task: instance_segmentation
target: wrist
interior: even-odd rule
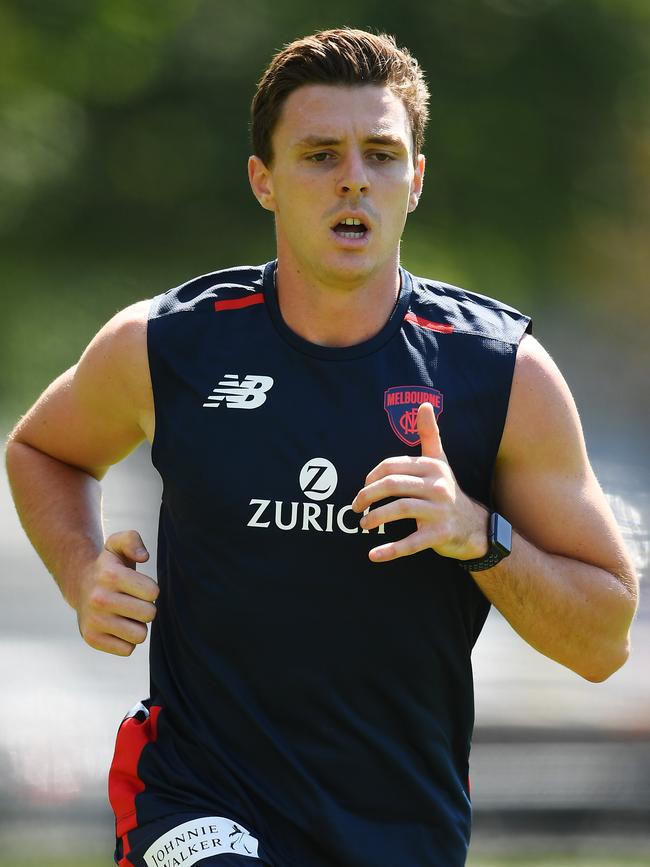
[[[77,540],[74,553],[70,552],[64,559],[65,565],[54,575],[64,598],[70,607],[78,612],[83,600],[85,586],[92,582],[92,580],[98,557],[101,552],[101,546],[98,551],[98,540],[94,539]]]
[[[487,551],[483,554],[471,559],[459,559],[459,565],[467,571],[478,572],[493,568],[511,554],[512,542],[512,526],[503,516],[496,512],[489,513],[487,540]]]
[[[467,537],[462,553],[455,559],[462,560],[473,560],[482,558],[487,554],[489,547],[489,529],[490,511],[479,503],[473,501],[474,509],[474,518],[472,528]]]

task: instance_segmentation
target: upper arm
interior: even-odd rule
[[[49,386],[12,432],[10,441],[22,442],[61,461],[85,470],[97,478],[101,477],[109,466],[121,460],[146,437],[151,439],[153,435],[153,402],[147,352],[146,332],[149,301],[141,301],[120,312],[103,327],[89,344],[78,363],[60,376]]]
[[[519,347],[505,428],[497,459],[494,483],[494,495],[497,506],[509,519],[518,531],[541,549],[600,567],[619,576],[631,590],[635,587],[634,571],[614,518],[589,462],[577,409],[567,384],[549,355],[533,337],[526,334]]]

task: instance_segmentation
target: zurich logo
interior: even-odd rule
[[[312,500],[326,500],[334,491],[338,482],[338,477],[336,469],[330,461],[324,458],[312,458],[302,467],[299,478],[299,484],[305,495]]]
[[[252,498],[249,503],[252,513],[247,523],[248,527],[265,529],[272,528],[284,531],[313,531],[329,533],[338,532],[346,534],[367,534],[371,532],[383,535],[385,531],[383,523],[373,531],[359,528],[359,521],[350,504],[326,502],[334,493],[338,484],[338,475],[335,465],[329,460],[322,457],[315,457],[307,461],[302,467],[298,475],[298,483],[306,500],[299,502],[295,500],[288,501]]]

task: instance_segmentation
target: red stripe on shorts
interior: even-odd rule
[[[137,825],[135,797],[145,789],[145,785],[138,775],[138,765],[144,748],[157,740],[157,722],[161,707],[151,706],[148,718],[142,721],[135,716],[125,719],[118,730],[114,755],[108,779],[109,800],[116,818],[116,836],[122,837]]]
[[[118,867],[133,867],[132,863],[126,858],[131,850],[130,844],[128,838],[128,834],[125,834],[122,838],[123,849],[122,852],[122,857],[118,863]]]
[[[239,299],[224,300],[215,302],[214,305],[216,311],[239,309],[258,304],[264,303],[264,293],[256,293]]]

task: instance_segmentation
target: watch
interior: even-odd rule
[[[488,532],[488,551],[483,557],[470,560],[457,560],[458,564],[465,570],[474,572],[486,570],[492,568],[511,553],[512,541],[512,525],[502,516],[496,512],[492,512],[489,517]]]

